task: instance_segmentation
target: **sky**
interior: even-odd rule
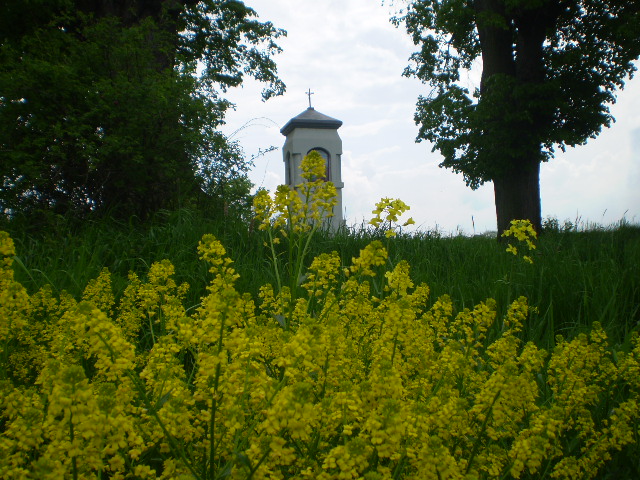
[[[444,234],[480,234],[496,230],[493,184],[489,183],[474,191],[465,186],[462,176],[437,166],[443,158],[428,142],[415,143],[418,129],[413,120],[418,95],[428,95],[429,87],[416,79],[401,76],[410,55],[416,48],[404,30],[391,25],[392,6],[373,0],[246,0],[246,4],[258,12],[260,21],[269,21],[289,34],[278,41],[284,52],[275,57],[279,76],[287,86],[286,94],[263,102],[260,96],[263,85],[248,78],[241,87],[228,91],[226,97],[235,104],[235,110],[228,113],[223,132],[240,143],[249,158],[270,147],[278,148],[257,158],[249,176],[254,185],[272,191],[285,180],[282,148],[285,138],[279,132],[288,120],[308,108],[307,90],[312,90],[311,103],[318,112],[344,121],[338,132],[342,140],[343,211],[348,226],[358,226],[370,219],[376,203],[383,197],[399,198],[412,208],[408,213],[416,222],[415,229],[425,232],[437,230]],[[562,224],[566,219],[582,226],[597,225],[608,226],[625,219],[632,223],[640,223],[640,71],[618,95],[618,102],[610,109],[617,122],[586,144],[557,153],[555,158],[541,166],[542,218],[557,218]],[[470,72],[464,79],[472,89],[479,81],[479,72]]]

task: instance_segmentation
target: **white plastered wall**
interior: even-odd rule
[[[328,128],[309,128],[299,127],[294,129],[287,135],[283,148],[283,158],[285,165],[285,178],[288,184],[292,187],[303,182],[300,167],[303,157],[311,150],[318,148],[326,150],[330,156],[330,176],[329,180],[333,182],[338,192],[336,205],[334,209],[334,216],[330,219],[329,227],[334,231],[344,224],[342,202],[342,190],[344,186],[341,174],[342,141],[336,129]]]

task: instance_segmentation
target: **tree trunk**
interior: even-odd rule
[[[482,146],[486,150],[497,146],[503,150],[497,153],[502,163],[501,168],[496,168],[493,177],[498,234],[498,239],[503,231],[509,228],[511,220],[529,220],[539,233],[541,226],[540,180],[541,142],[551,114],[543,98],[539,98],[539,86],[544,83],[543,49],[546,33],[554,25],[560,10],[552,0],[520,10],[507,6],[503,0],[474,0],[478,23],[478,30],[482,51],[483,68],[481,84],[481,103],[488,98],[490,108],[494,109],[485,131],[490,141]],[[489,81],[493,78],[512,78],[506,88],[497,86]]]
[[[516,219],[529,220],[538,233],[541,229],[540,168],[540,163],[536,158],[522,165],[513,167],[505,174],[494,179],[494,188],[497,223],[497,235],[499,240],[501,234],[510,227],[510,221]]]
[[[102,203],[108,211],[122,211],[127,215],[134,214],[144,219],[160,208],[175,208],[179,202],[180,182],[185,181],[184,190],[188,190],[187,184],[193,179],[193,171],[187,151],[178,152],[172,159],[154,156],[155,146],[153,142],[164,137],[167,130],[179,128],[180,114],[176,101],[168,91],[164,99],[177,105],[175,109],[163,112],[166,117],[158,117],[154,120],[149,120],[144,128],[138,125],[137,138],[143,157],[137,164],[130,164],[131,160],[125,156],[114,158],[103,167],[105,177],[99,188]],[[124,29],[143,25],[146,20],[153,21],[153,26],[147,24],[143,44],[153,56],[153,61],[141,63],[139,69],[133,61],[131,67],[136,75],[158,78],[145,72],[146,67],[168,76],[176,75],[175,70],[179,38],[178,27],[180,14],[185,8],[196,4],[198,0],[75,0],[78,9],[98,20],[108,17],[116,17]]]

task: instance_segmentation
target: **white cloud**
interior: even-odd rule
[[[339,133],[343,141],[344,204],[349,222],[357,223],[370,216],[375,203],[383,196],[400,198],[412,207],[410,213],[424,231],[438,226],[448,233],[459,228],[473,234],[472,216],[477,233],[496,229],[492,184],[486,185],[475,192],[466,187],[460,175],[438,168],[441,158],[426,142],[415,144],[417,130],[413,118],[417,96],[428,93],[428,87],[416,80],[403,77],[402,73],[414,48],[405,32],[389,23],[389,8],[367,0],[303,0],[293,3],[282,0],[248,0],[247,4],[256,10],[263,21],[268,20],[289,32],[288,37],[279,41],[285,52],[276,57],[279,73],[288,88],[284,96],[265,102],[260,101],[261,86],[248,80],[242,88],[231,91],[228,97],[237,104],[237,110],[230,113],[225,132],[230,133],[253,121],[235,135],[249,156],[271,145],[281,147],[285,140],[278,129],[308,106],[305,92],[311,87],[313,105],[318,111],[344,121]],[[541,169],[542,214],[572,219],[579,215],[585,222],[616,222],[626,213],[627,219],[640,218],[640,78],[629,82],[611,111],[618,121],[589,144],[559,154]],[[276,151],[257,159],[252,175],[253,183],[273,190],[283,179],[282,151]],[[479,71],[474,70],[466,77],[469,88],[479,85]]]
[[[391,125],[392,121],[391,119],[379,119],[357,125],[347,125],[340,128],[340,133],[343,137],[348,138],[367,137],[373,135],[378,135]]]

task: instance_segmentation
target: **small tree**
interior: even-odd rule
[[[404,26],[420,50],[411,56],[412,64],[403,72],[407,76],[415,76],[433,88],[429,95],[419,97],[414,121],[420,126],[417,141],[429,140],[444,158],[440,166],[463,174],[466,184],[474,189],[491,180],[494,185],[498,233],[507,230],[512,219],[528,219],[540,232],[541,216],[539,177],[540,163],[553,157],[555,148],[584,144],[613,122],[608,106],[615,102],[615,92],[636,69],[633,63],[640,55],[640,2],[623,0],[423,0],[408,2],[408,7],[391,20],[396,24]],[[470,92],[461,81],[461,72],[472,68],[479,57],[483,63],[480,88]]]

